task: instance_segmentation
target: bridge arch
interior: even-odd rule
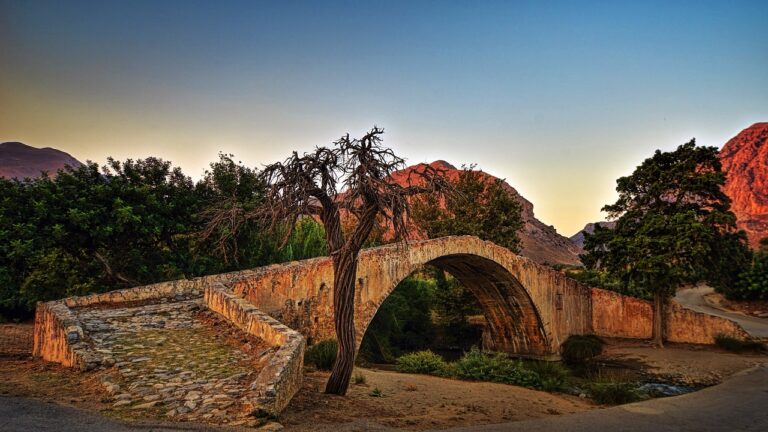
[[[513,253],[507,249],[472,236],[456,236],[373,248],[360,251],[355,301],[355,327],[358,345],[380,306],[402,280],[426,264],[434,265],[450,273],[474,293],[480,302],[489,324],[490,339],[495,350],[540,357],[556,355],[563,340],[569,335],[591,332],[591,303],[589,289],[567,278],[561,273]],[[333,270],[330,258],[325,257],[264,267],[240,273],[229,285],[235,293],[290,327],[303,333],[310,343],[335,337],[333,318]]]
[[[500,264],[488,258],[468,253],[444,255],[421,264],[413,263],[417,269],[424,265],[432,265],[452,275],[476,297],[488,324],[489,338],[492,350],[531,356],[547,356],[550,352],[545,327],[537,307],[519,280]],[[381,305],[396,289],[400,282],[412,273],[408,273],[393,285],[381,291],[380,297],[375,303],[375,308],[365,310],[355,318],[361,321],[357,326],[360,330],[357,338],[358,346]]]

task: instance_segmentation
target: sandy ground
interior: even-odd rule
[[[469,382],[428,376],[357,368],[356,373],[362,373],[366,378],[366,384],[352,385],[346,397],[329,396],[321,393],[328,373],[315,372],[307,374],[304,387],[291,403],[279,421],[290,431],[316,431],[367,430],[382,426],[411,430],[419,430],[523,420],[583,411],[596,407],[587,401],[573,396],[552,394],[503,384]],[[381,391],[382,397],[370,396],[374,388]]]
[[[622,341],[610,341],[602,358],[626,364],[637,364],[647,375],[654,375],[669,381],[697,386],[706,386],[720,383],[724,379],[738,372],[761,364],[768,363],[768,356],[757,354],[734,354],[711,347],[679,344],[669,344],[663,349],[655,348],[644,342]]]

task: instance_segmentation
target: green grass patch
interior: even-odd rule
[[[644,397],[637,389],[637,384],[630,381],[608,380],[606,381],[599,381],[591,383],[588,388],[588,392],[591,398],[597,403],[605,405],[615,405],[629,403],[640,400]]]

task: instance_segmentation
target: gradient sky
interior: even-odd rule
[[[359,136],[374,124],[386,128],[385,142],[412,163],[444,159],[455,164],[470,163],[507,180],[534,204],[537,217],[569,236],[588,222],[603,219],[599,208],[615,199],[615,178],[627,174],[657,148],[669,150],[695,136],[700,144],[719,146],[753,122],[768,121],[768,1],[610,1],[402,2],[186,1],[0,1],[0,141],[22,141],[33,146],[59,148],[82,160],[104,161],[110,155],[119,159],[160,156],[180,166],[196,179],[220,151],[234,154],[247,165],[259,166],[331,141],[346,132]]]

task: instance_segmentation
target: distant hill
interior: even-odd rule
[[[615,222],[601,221],[602,222],[591,223],[587,223],[583,229],[577,233],[570,237],[570,241],[576,245],[580,249],[584,248],[585,237],[585,233],[592,234],[596,226],[598,225],[602,227],[611,229],[615,226]]]
[[[19,142],[4,142],[0,144],[0,177],[24,179],[22,178],[35,178],[40,176],[43,171],[45,171],[52,175],[67,165],[78,167],[83,164],[67,153],[49,147],[43,148],[35,148]]]
[[[768,122],[754,124],[745,129],[725,144],[720,152],[723,171],[727,173],[727,179],[724,190],[732,201],[732,211],[736,214],[738,227],[747,232],[751,246],[756,247],[761,238],[768,236]]]
[[[554,227],[544,224],[535,217],[532,203],[519,194],[512,186],[505,182],[502,186],[521,204],[524,226],[519,233],[522,245],[521,254],[539,263],[574,265],[579,265],[580,261],[578,257],[580,250],[567,238],[557,233]],[[437,169],[442,170],[449,179],[457,179],[462,170],[442,160],[439,160],[428,164]],[[419,172],[423,170],[424,164],[418,164],[393,173],[392,178],[402,185],[407,185],[409,180],[409,174],[414,171]],[[486,173],[482,173],[488,182],[494,181],[498,178]],[[420,178],[417,176],[411,176],[412,180]]]

